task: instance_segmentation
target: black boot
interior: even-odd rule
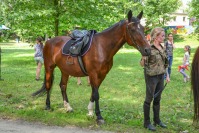
[[[158,105],[153,105],[154,119],[154,124],[155,126],[158,125],[163,128],[167,128],[167,126],[163,123],[161,121],[159,116],[160,110],[160,104]]]
[[[156,131],[156,128],[151,124],[150,119],[150,104],[147,104],[145,101],[144,105],[143,109],[144,107],[144,127],[152,131]]]

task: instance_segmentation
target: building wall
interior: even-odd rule
[[[184,13],[174,13],[171,15],[175,18],[171,20],[172,21],[167,22],[166,26],[189,26],[190,25],[190,21],[189,23],[190,19],[188,18],[188,14]]]
[[[188,5],[187,4],[189,0],[181,0],[182,2],[182,6],[177,10],[175,10],[177,11],[173,13],[170,15],[174,17],[175,18],[165,24],[168,26],[189,26],[190,24],[189,20],[190,22],[190,20],[188,16],[188,12],[187,14],[186,10],[188,7]]]
[[[166,23],[167,29],[171,28],[173,33],[176,34],[189,34],[193,32],[194,30],[190,22],[190,18],[188,16],[188,12],[187,14],[186,10],[188,7],[187,2],[190,0],[182,0],[182,4],[183,3],[181,7],[175,12],[170,15],[174,17],[175,18],[171,20]]]

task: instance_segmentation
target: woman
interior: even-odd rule
[[[36,71],[36,80],[38,81],[40,78],[40,72],[42,67],[43,61],[43,47],[42,38],[38,37],[36,40],[36,44],[34,46],[35,53],[34,58],[36,62],[37,66]]]
[[[144,71],[146,87],[146,95],[144,103],[144,127],[150,130],[154,131],[157,129],[155,128],[156,124],[163,128],[164,128],[168,127],[161,121],[159,117],[160,107],[161,94],[164,88],[164,75],[167,71],[166,69],[168,66],[168,61],[166,52],[165,47],[160,44],[163,43],[165,38],[165,34],[164,29],[157,27],[158,28],[154,28],[151,32],[151,55],[146,57],[143,56],[140,62],[141,66],[144,66]],[[154,124],[155,126],[153,126],[150,121],[150,105],[153,100],[153,102]],[[167,82],[171,81],[167,73],[166,82]]]
[[[168,69],[168,73],[170,77],[171,75],[171,70],[173,59],[173,49],[175,48],[173,40],[173,34],[171,33],[168,34],[168,39],[165,43],[164,45],[166,48],[167,53],[168,57],[169,64]]]

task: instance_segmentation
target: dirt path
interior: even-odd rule
[[[110,133],[112,132],[104,131],[97,131],[86,129],[84,129],[76,127],[69,126],[65,127],[51,126],[47,126],[42,124],[36,123],[32,123],[21,120],[10,120],[0,119],[0,133]]]

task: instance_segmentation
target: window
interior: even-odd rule
[[[183,22],[185,22],[185,17],[183,17]]]

